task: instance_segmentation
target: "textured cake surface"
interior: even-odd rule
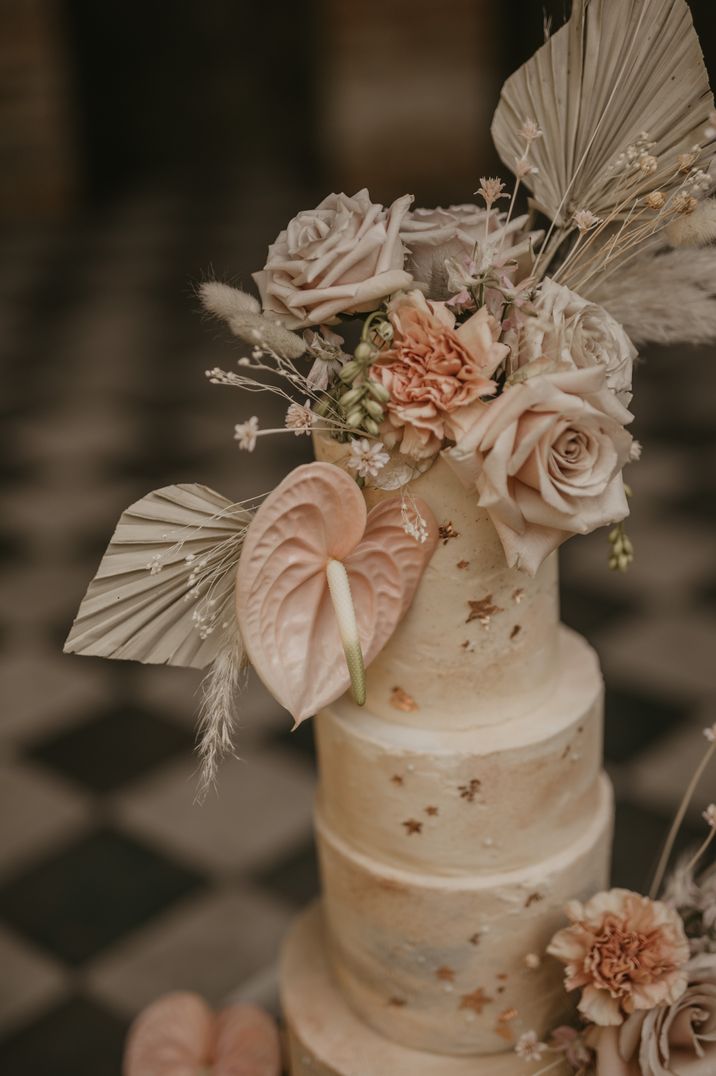
[[[397,1044],[367,1026],[345,1002],[333,978],[326,956],[323,918],[319,907],[313,906],[295,922],[284,948],[281,973],[283,1010],[286,1019],[292,1076],[533,1076],[545,1067],[544,1060],[529,1063],[510,1051],[481,1057],[437,1055]],[[552,1076],[567,1076],[573,1069],[566,1063],[550,1070]]]
[[[498,723],[525,714],[550,695],[557,671],[558,620],[557,556],[549,557],[534,578],[507,567],[500,542],[486,512],[478,507],[474,495],[469,495],[446,463],[440,457],[427,472],[410,483],[409,493],[427,502],[441,528],[441,539],[424,574],[412,604],[397,631],[368,669],[367,710],[379,717],[414,728],[465,728]],[[334,441],[316,440],[316,456],[344,465],[348,448]],[[368,506],[394,493],[365,489]]]
[[[533,578],[508,568],[492,524],[440,458],[402,494],[409,513],[412,495],[426,501],[440,525],[441,538],[403,622],[367,671],[367,705],[361,709],[344,696],[315,718],[320,774],[316,822],[323,888],[321,921],[306,919],[289,945],[283,975],[284,1000],[291,1039],[293,1073],[350,1076],[408,1072],[505,1076],[531,1070],[513,1051],[520,1034],[531,1030],[544,1037],[569,1015],[570,1001],[563,989],[563,968],[544,953],[551,936],[564,923],[564,906],[571,898],[586,898],[608,884],[613,814],[611,787],[601,768],[603,689],[597,658],[584,640],[559,624],[556,556],[548,559]],[[346,446],[317,439],[317,456],[345,466]],[[315,951],[307,968],[295,954],[307,947],[310,935]],[[364,490],[369,507],[391,492]],[[321,1009],[332,1030],[320,1026]]]

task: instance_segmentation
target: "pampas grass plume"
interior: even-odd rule
[[[716,239],[716,199],[705,199],[692,212],[684,214],[672,220],[666,228],[666,235],[671,246],[675,248],[704,246]]]

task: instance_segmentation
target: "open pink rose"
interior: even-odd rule
[[[581,369],[548,367],[522,382],[509,385],[496,400],[483,406],[472,427],[445,456],[467,486],[476,484],[480,505],[488,511],[502,542],[508,564],[534,574],[545,558],[573,533],[588,533],[603,525],[623,519],[629,513],[621,473],[628,459],[632,438],[624,427],[633,417],[606,386],[603,366]]]
[[[693,958],[687,967],[688,988],[673,1004],[659,1006],[647,1012],[638,1012],[631,1015],[620,1028],[601,1028],[593,1034],[592,1043],[597,1053],[596,1076],[710,1076],[716,1072],[716,954],[709,953]]]
[[[371,202],[368,192],[364,188],[352,197],[342,194],[330,194],[314,209],[300,212],[270,247],[265,269],[254,274],[265,312],[272,312],[290,329],[336,321],[338,314],[372,310],[387,296],[411,284],[413,278],[404,269],[405,248],[398,232],[412,200],[411,194],[396,200],[389,209]]]
[[[381,435],[388,448],[400,444],[401,453],[420,459],[437,454],[446,438],[455,440],[472,424],[475,407],[481,407],[480,398],[492,394],[496,388],[491,376],[507,355],[509,348],[498,342],[499,326],[484,307],[456,329],[455,316],[444,303],[428,301],[420,291],[412,291],[394,298],[387,309],[395,334],[390,347],[371,368],[371,376],[388,390],[391,400],[386,404],[387,420]]]
[[[627,890],[617,888],[596,895],[585,904],[574,900],[567,905],[566,913],[571,925],[555,934],[547,951],[566,965],[565,985],[568,990],[581,989],[579,1009],[587,1019],[600,1026],[621,1025],[628,1014],[674,1003],[683,993],[687,984],[685,967],[689,958],[689,948],[682,922],[677,912],[662,903]]]

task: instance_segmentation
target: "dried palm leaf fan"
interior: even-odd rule
[[[534,195],[534,204],[561,229],[577,210],[585,207],[601,217],[625,215],[629,209],[618,210],[626,192],[611,166],[642,134],[650,141],[649,156],[656,159],[656,168],[647,174],[633,173],[628,190],[631,199],[659,187],[667,189],[675,173],[675,158],[699,143],[714,103],[701,50],[686,0],[575,0],[570,20],[544,46],[505,83],[492,125],[493,140],[503,162],[512,169],[525,147],[519,130],[527,117],[535,119],[544,134],[533,146],[531,160],[538,170],[522,180]]]

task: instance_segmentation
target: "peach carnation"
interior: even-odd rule
[[[585,904],[574,900],[567,905],[566,914],[572,924],[555,935],[547,951],[566,965],[565,985],[568,990],[583,989],[578,1008],[587,1019],[600,1026],[619,1025],[631,1013],[673,1003],[682,995],[687,985],[686,965],[689,959],[689,948],[682,922],[677,912],[664,904],[624,889],[613,889],[596,895]]]
[[[490,377],[506,357],[509,349],[498,341],[499,325],[484,307],[457,328],[455,316],[443,302],[429,302],[420,291],[412,291],[394,298],[387,309],[394,333],[391,345],[371,368],[371,377],[387,389],[391,398],[386,405],[387,419],[382,435],[387,447],[395,447],[399,442],[401,453],[418,459],[430,457],[440,450],[445,439],[455,440],[473,421],[475,410],[483,408],[479,398],[491,395],[497,387]]]

